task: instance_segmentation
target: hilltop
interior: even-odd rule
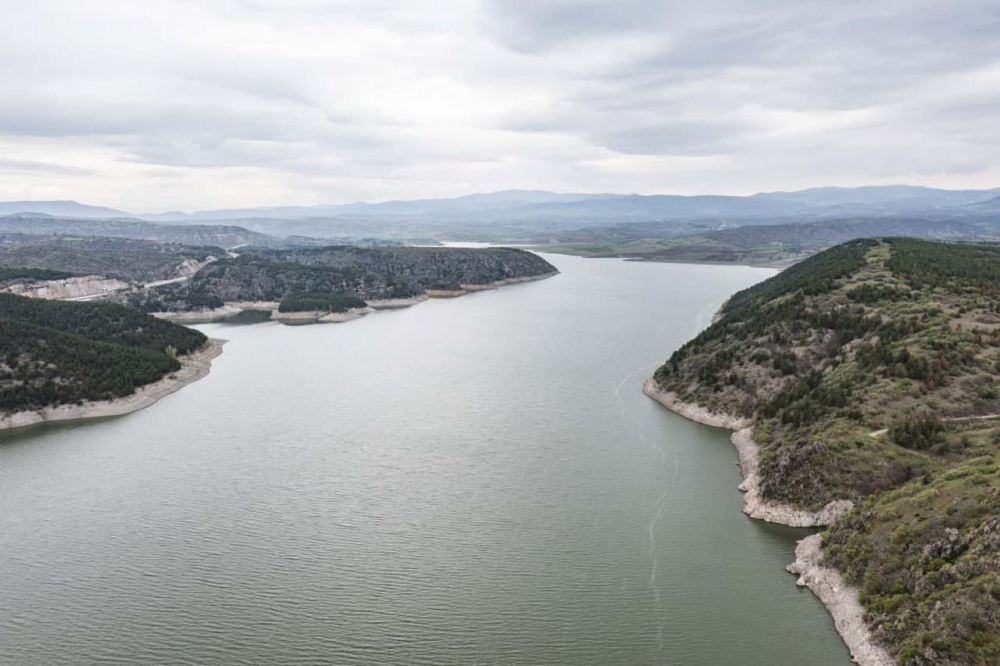
[[[859,589],[866,622],[875,640],[905,665],[995,663],[1000,657],[1000,464],[1000,246],[890,238],[853,241],[822,252],[757,285],[734,295],[723,307],[717,322],[675,352],[652,379],[664,402],[748,424],[757,450],[752,491],[758,494],[761,508],[784,508],[792,512],[827,512],[825,523],[853,505],[823,536],[824,559]]]

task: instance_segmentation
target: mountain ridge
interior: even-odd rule
[[[793,215],[801,213],[832,214],[850,207],[888,211],[930,210],[989,202],[1000,195],[1000,188],[954,190],[897,184],[859,187],[819,187],[793,191],[760,192],[752,195],[691,195],[615,193],[581,193],[515,189],[470,194],[452,197],[308,205],[210,209],[187,212],[176,210],[159,213],[130,213],[115,209],[69,201],[22,201],[0,202],[0,214],[33,212],[86,217],[133,217],[138,219],[183,222],[246,218],[304,219],[316,217],[371,216],[416,216],[488,214],[503,217],[503,213],[519,218],[534,215],[596,215],[711,218],[722,216],[742,216]]]

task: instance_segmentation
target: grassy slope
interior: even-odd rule
[[[875,632],[907,665],[1000,663],[1000,582],[1000,478],[996,462],[1000,444],[1000,421],[974,418],[1000,412],[1000,248],[892,239],[885,241],[857,241],[826,251],[730,299],[721,320],[679,350],[655,375],[661,385],[685,398],[718,410],[755,416],[755,437],[761,444],[762,493],[769,498],[816,509],[832,499],[865,500],[824,536],[828,560],[864,588],[862,599]]]

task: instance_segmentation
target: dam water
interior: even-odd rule
[[[642,395],[641,383],[670,352],[705,326],[726,296],[772,274],[762,269],[624,262],[552,256],[561,276],[375,315],[346,324],[291,327],[273,323],[200,326],[208,335],[230,340],[209,377],[136,414],[97,422],[48,426],[0,435],[0,664],[534,664],[589,665],[637,664],[846,665],[850,661],[824,608],[784,570],[805,531],[753,522],[741,514],[740,476],[728,432],[687,422]]]

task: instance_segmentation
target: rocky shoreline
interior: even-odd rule
[[[821,535],[815,534],[799,541],[796,548],[796,561],[785,569],[789,572],[798,575],[797,585],[809,588],[824,604],[834,619],[835,627],[849,649],[853,661],[864,666],[893,666],[897,663],[885,650],[873,642],[870,632],[863,619],[864,610],[858,599],[858,589],[847,584],[837,570],[822,565]]]
[[[281,313],[278,302],[255,301],[227,302],[221,307],[213,309],[187,312],[155,312],[152,316],[177,323],[190,324],[219,323],[247,311],[270,312],[272,320],[291,325],[298,325],[318,323],[339,323],[355,320],[375,311],[399,309],[412,306],[433,298],[451,298],[463,296],[473,292],[490,290],[507,285],[544,279],[558,275],[558,270],[540,275],[505,279],[486,284],[462,284],[458,290],[426,290],[424,294],[412,297],[368,301],[367,308],[356,308],[344,313],[336,313],[316,311]]]
[[[224,340],[210,339],[204,347],[180,359],[182,368],[155,382],[139,388],[132,395],[105,401],[87,402],[81,405],[63,405],[36,410],[18,412],[0,417],[0,430],[6,430],[44,423],[92,419],[124,415],[143,409],[186,386],[203,378],[210,373],[212,361],[223,352]]]
[[[760,480],[758,468],[759,444],[753,440],[750,419],[729,414],[713,412],[700,405],[680,400],[674,393],[663,390],[652,377],[643,384],[643,392],[671,411],[701,424],[733,430],[731,441],[738,454],[739,464],[745,480],[737,487],[744,492],[744,513],[755,519],[796,527],[817,527],[829,525],[853,507],[849,500],[832,501],[818,511],[809,511],[792,505],[766,500],[760,496]]]
[[[375,311],[372,307],[353,308],[343,312],[309,311],[289,312],[272,311],[270,319],[289,325],[300,325],[316,323],[341,323],[358,319]]]
[[[739,455],[739,463],[744,479],[738,488],[745,493],[743,512],[752,518],[795,527],[820,527],[830,524],[852,508],[853,504],[846,500],[832,501],[818,511],[809,511],[790,505],[765,500],[759,496],[760,479],[758,468],[759,444],[752,439],[751,420],[730,414],[713,412],[698,404],[680,400],[675,393],[664,391],[652,376],[643,383],[643,393],[675,413],[700,424],[733,430],[731,440]],[[821,536],[816,534],[799,541],[796,550],[796,562],[788,566],[788,571],[800,575],[798,585],[807,587],[822,601],[833,618],[836,630],[850,650],[853,661],[863,666],[889,666],[895,663],[885,650],[873,642],[863,618],[863,610],[858,599],[858,590],[845,583],[838,572],[821,564]]]
[[[765,500],[760,496],[758,463],[759,445],[752,437],[752,428],[746,427],[733,433],[731,440],[738,453],[744,480],[738,487],[744,494],[744,513],[755,519],[796,527],[818,527],[830,525],[854,506],[850,500],[833,500],[818,511],[808,511],[786,504]]]

